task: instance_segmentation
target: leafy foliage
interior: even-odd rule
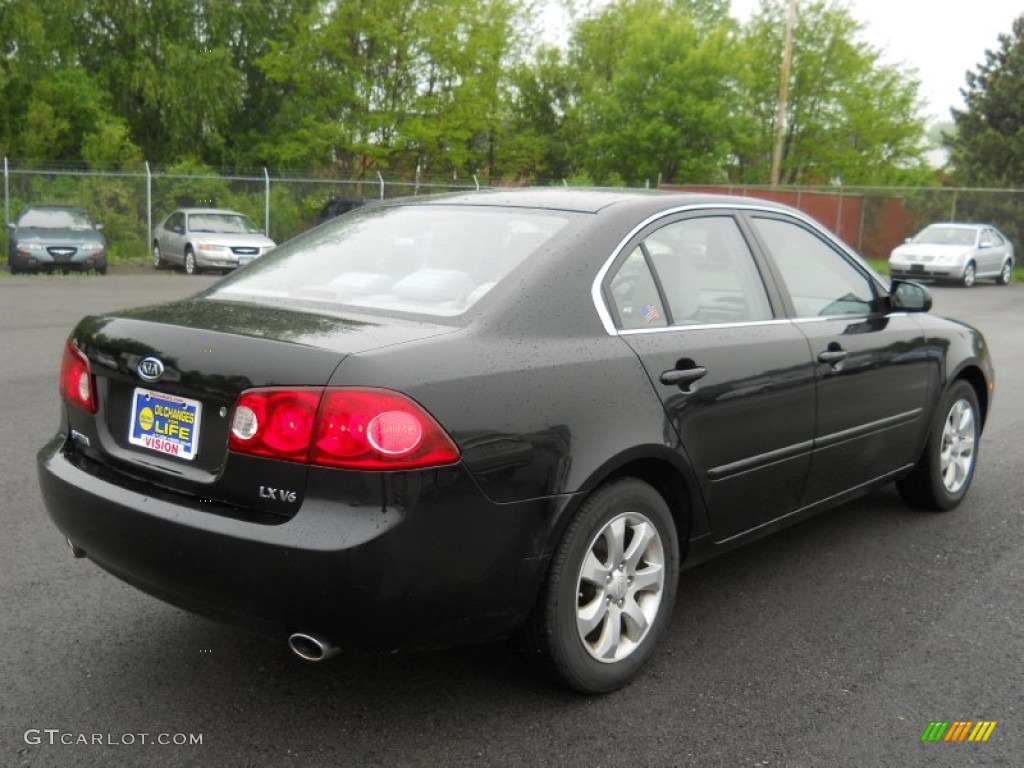
[[[745,27],[728,17],[728,0],[614,0],[575,20],[565,49],[546,44],[529,51],[526,29],[537,9],[530,0],[296,0],[286,3],[242,0],[8,0],[0,5],[0,20],[7,34],[0,60],[0,89],[6,108],[0,119],[0,151],[27,164],[53,163],[136,168],[142,157],[159,166],[192,158],[213,167],[239,170],[264,166],[359,178],[381,173],[480,176],[488,180],[585,177],[600,183],[766,181],[774,129],[785,0],[768,0]],[[906,180],[921,162],[923,126],[916,112],[917,84],[910,74],[882,64],[845,6],[823,0],[800,3],[786,139],[786,182],[889,183]]]
[[[745,25],[730,17],[728,0],[610,0],[573,19],[564,45],[532,44],[528,31],[546,0],[5,0],[0,3],[0,100],[0,152],[22,166],[140,173],[146,163],[163,173],[152,192],[158,215],[182,201],[208,199],[237,207],[261,222],[263,185],[217,177],[264,173],[376,182],[377,175],[499,183],[567,181],[592,184],[723,183],[766,184],[774,137],[786,0],[764,0],[759,12]],[[909,184],[930,176],[922,161],[925,145],[914,74],[883,64],[846,6],[834,0],[801,0],[794,51],[783,168],[786,184]],[[139,202],[137,177],[116,177],[100,192],[55,179],[34,184],[21,175],[12,194],[20,200],[89,194],[115,242],[120,231],[135,239],[145,226],[129,223]],[[275,184],[271,235],[286,238],[309,224],[329,188],[306,192]],[[1019,91],[993,78],[1020,58],[1017,47],[977,76],[978,93],[992,91],[1005,119],[1024,102]],[[971,147],[989,147],[987,132],[957,125]],[[964,170],[987,168],[979,158],[961,149]],[[193,171],[202,179],[177,178]]]
[[[949,142],[957,179],[963,183],[976,186],[1017,187],[1024,185],[1024,14],[1014,22],[1012,34],[999,36],[999,47],[985,52],[985,60],[976,70],[967,73],[967,87],[962,91],[967,109],[953,111],[956,132]]]
[[[801,3],[793,38],[792,69],[783,145],[782,182],[789,184],[827,184],[836,181],[850,185],[895,185],[920,181],[925,172],[925,127],[918,113],[917,82],[913,76],[880,61],[880,53],[861,39],[863,27],[845,6],[823,0]],[[777,124],[777,93],[780,76],[786,8],[784,0],[767,0],[741,35],[742,75],[741,121],[745,124],[739,133],[733,179],[749,183],[763,182],[768,176]]]
[[[967,108],[953,111],[956,132],[946,138],[950,149],[954,182],[964,186],[1016,190],[1024,186],[1024,14],[1014,21],[1011,34],[999,35],[997,49],[985,51],[985,60],[966,76],[966,88],[962,91]],[[956,211],[958,219],[990,222],[1002,229],[1020,250],[1024,245],[1024,195],[1011,193],[991,194],[968,193],[961,196]]]

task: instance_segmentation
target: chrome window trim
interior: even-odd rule
[[[774,318],[770,320],[748,321],[729,323],[686,324],[649,328],[627,329],[619,330],[616,335],[622,336],[650,334],[688,330],[717,330],[750,327],[792,324],[793,320],[786,318]]]
[[[871,316],[834,316],[819,318],[776,318],[764,321],[750,321],[728,324],[682,325],[648,329],[617,329],[603,297],[601,287],[612,265],[629,242],[642,230],[661,219],[688,212],[751,212],[771,214],[798,221],[806,225],[849,258],[864,269],[874,285],[886,293],[889,289],[887,285],[879,278],[865,261],[841,240],[814,219],[799,211],[780,210],[769,206],[754,204],[696,203],[665,209],[649,216],[638,224],[619,242],[598,272],[592,285],[591,294],[595,309],[608,336],[705,328],[724,328],[786,322],[814,322],[840,318],[853,320],[866,318]]]

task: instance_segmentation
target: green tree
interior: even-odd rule
[[[963,186],[1018,190],[1024,185],[1024,14],[1015,20],[1010,34],[999,34],[997,49],[985,51],[985,58],[975,71],[967,72],[966,87],[962,90],[966,109],[952,111],[956,131],[947,137],[954,184]],[[959,194],[956,212],[958,219],[990,222],[1002,229],[1019,248],[1024,240],[1024,195],[1001,192]]]
[[[578,93],[574,72],[569,68],[563,50],[549,45],[541,45],[534,53],[531,61],[521,61],[511,72],[508,92],[506,98],[502,141],[499,147],[497,161],[504,178],[519,181],[567,178],[576,172],[579,154],[576,149],[583,139],[574,108]]]
[[[781,181],[787,184],[826,184],[838,179],[849,185],[881,185],[910,183],[928,175],[924,154],[926,150],[924,121],[920,115],[919,84],[913,73],[881,62],[881,53],[862,39],[863,26],[844,4],[826,0],[800,3],[794,37],[783,149]],[[776,132],[778,97],[787,9],[785,0],[765,0],[759,12],[745,26],[736,53],[743,88],[734,164],[729,173],[736,182],[767,183]]]
[[[962,90],[966,109],[953,111],[956,132],[947,138],[957,181],[974,186],[1017,187],[1024,185],[1024,14],[1015,20],[1011,34],[1000,34],[996,50],[986,50],[984,62],[966,75],[966,88]]]
[[[301,165],[359,177],[371,170],[414,170],[416,166],[446,172],[470,172],[491,162],[507,65],[518,39],[514,23],[519,7],[510,0],[366,0],[315,9],[298,19],[281,39],[274,41],[260,65],[284,95],[279,111],[270,120],[268,134],[259,152],[283,165]]]
[[[522,94],[535,100],[545,84],[559,102],[548,113],[534,105],[530,112],[543,120],[537,131],[552,133],[557,145],[569,147],[571,161],[557,168],[565,176],[583,175],[600,183],[654,184],[658,179],[697,181],[717,179],[730,147],[730,114],[735,92],[730,71],[732,25],[727,16],[727,4],[711,0],[618,0],[575,24],[563,72],[556,71],[550,56],[537,62],[545,67]],[[547,124],[555,120],[559,129],[553,132]]]
[[[195,154],[211,161],[223,159],[231,130],[230,117],[241,99],[242,83],[223,38],[217,38],[207,16],[219,4],[190,0],[85,0],[88,9],[81,19],[81,44],[78,56],[81,67],[94,74],[113,99],[113,111],[129,124],[133,139],[147,158],[158,161]]]

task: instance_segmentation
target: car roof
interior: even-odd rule
[[[74,211],[88,214],[84,207],[76,205],[52,204],[28,204],[21,209],[19,216],[24,213],[31,210],[70,211]]]
[[[948,222],[936,222],[928,225],[925,229],[933,227],[944,227],[968,229],[994,228],[992,225],[983,223]]]
[[[245,215],[238,211],[232,209],[228,209],[208,207],[185,207],[174,210],[175,213],[179,212],[189,214],[220,214]]]
[[[704,193],[673,192],[657,190],[615,189],[589,188],[532,188],[493,189],[417,198],[403,198],[384,202],[398,204],[424,204],[431,205],[450,204],[503,207],[516,207],[595,214],[610,208],[627,208],[639,211],[647,209],[653,212],[675,207],[711,205],[718,206],[758,207],[764,209],[792,212],[797,212],[788,206],[765,199]]]

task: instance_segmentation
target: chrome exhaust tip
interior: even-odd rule
[[[67,546],[74,558],[79,559],[86,557],[86,552],[75,544],[68,538],[66,541]]]
[[[304,633],[297,632],[290,635],[288,639],[288,646],[294,654],[305,661],[314,662],[322,661],[335,655],[340,652],[340,648],[317,636]]]

